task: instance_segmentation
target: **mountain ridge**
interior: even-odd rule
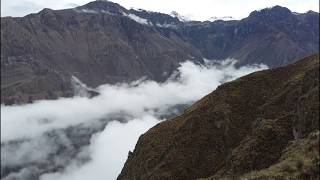
[[[130,82],[145,76],[150,79],[163,82],[184,60],[190,60],[200,64],[204,59],[218,59],[234,58],[239,60],[239,66],[257,63],[263,63],[271,67],[276,67],[284,65],[303,57],[319,51],[319,13],[309,13],[297,15],[276,12],[281,15],[285,14],[284,20],[273,19],[259,20],[250,17],[237,21],[220,21],[208,22],[190,21],[182,22],[176,17],[164,14],[142,10],[126,9],[118,4],[107,1],[94,1],[85,5],[70,9],[58,10],[44,9],[40,12],[17,18],[11,17],[1,17],[1,73],[2,84],[1,103],[10,104],[24,103],[39,99],[51,99],[63,96],[67,97],[73,95],[71,84],[71,76],[75,76],[93,88],[106,83]],[[285,9],[280,8],[280,12]]]

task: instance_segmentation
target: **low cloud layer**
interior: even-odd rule
[[[116,121],[111,122],[102,132],[95,135],[92,140],[89,150],[92,158],[90,162],[84,165],[80,165],[80,166],[73,164],[68,167],[65,172],[59,173],[47,174],[42,176],[41,180],[87,180],[92,179],[97,180],[116,179],[122,168],[127,158],[128,150],[133,150],[137,140],[141,134],[160,121],[152,117],[147,116],[140,119],[136,119],[132,120],[127,123],[122,124]]]
[[[16,106],[1,106],[1,175],[5,179],[32,179],[32,177],[41,175],[41,180],[60,180],[115,179],[120,172],[130,150],[132,151],[139,136],[157,123],[174,114],[178,113],[181,109],[211,92],[220,84],[252,72],[267,68],[262,65],[234,68],[234,61],[229,59],[220,63],[209,62],[205,65],[196,65],[191,62],[182,63],[175,74],[163,84],[147,80],[134,82],[129,84],[103,85],[95,89],[101,94],[92,98],[83,97],[63,98],[56,100],[42,100],[31,104]]]

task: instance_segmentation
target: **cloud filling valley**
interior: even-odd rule
[[[185,108],[214,90],[223,83],[253,72],[268,68],[263,65],[255,65],[236,68],[234,59],[229,59],[222,61],[206,61],[206,65],[197,65],[189,61],[182,63],[175,73],[167,81],[160,83],[150,80],[139,80],[131,83],[107,84],[99,86],[95,90],[101,94],[92,98],[77,96],[70,98],[60,98],[56,100],[40,100],[31,104],[8,106],[1,105],[1,179],[7,180],[14,179],[28,180],[38,176],[41,180],[84,180],[93,179],[97,180],[116,179],[126,161],[129,151],[133,151],[135,145],[140,135],[156,124],[182,112]]]

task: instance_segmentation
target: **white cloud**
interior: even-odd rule
[[[303,0],[305,1],[297,0],[231,0],[201,0],[197,1],[191,0],[177,0],[173,1],[169,0],[159,0],[155,1],[145,0],[113,0],[126,8],[141,8],[154,11],[163,12],[168,14],[173,11],[176,11],[181,14],[196,20],[206,20],[214,16],[218,17],[231,16],[237,19],[247,17],[252,10],[279,5],[287,7],[293,11],[300,12],[305,12],[309,10],[319,11],[319,4],[318,0]],[[1,16],[21,16],[39,11],[43,8],[60,9],[73,7],[76,5],[82,5],[91,1],[92,0],[66,0],[62,1],[50,0],[1,0]]]
[[[20,106],[1,106],[1,140],[6,141],[19,138],[36,136],[51,129],[61,128],[89,121],[95,121],[116,112],[125,112],[136,117],[140,117],[145,114],[145,109],[164,108],[178,104],[186,104],[198,99],[207,94],[220,84],[221,80],[229,76],[235,78],[258,69],[259,68],[243,67],[236,70],[233,65],[224,64],[222,69],[215,66],[198,66],[190,62],[185,62],[179,68],[180,78],[177,80],[170,80],[164,83],[159,83],[152,81],[145,81],[141,82],[137,85],[124,84],[112,85],[101,85],[98,89],[101,95],[90,99],[85,97],[63,98],[56,100],[52,100],[38,101],[33,104],[29,104]],[[28,129],[31,131],[21,131],[18,129]]]
[[[96,89],[100,94],[91,99],[84,97],[63,98],[56,100],[46,100],[38,101],[33,104],[14,106],[1,106],[1,164],[13,168],[18,164],[25,168],[8,176],[28,179],[24,176],[35,177],[32,173],[37,172],[41,170],[34,170],[37,166],[28,167],[27,164],[48,163],[52,166],[58,165],[69,166],[64,171],[51,174],[44,175],[42,179],[47,180],[53,179],[58,180],[73,179],[82,180],[93,179],[97,180],[108,179],[114,179],[120,172],[129,150],[133,150],[135,144],[139,136],[152,126],[161,121],[162,117],[178,105],[192,103],[214,90],[220,84],[252,72],[266,68],[265,66],[250,66],[235,68],[233,60],[227,60],[214,65],[209,60],[206,65],[197,65],[188,61],[181,64],[175,76],[163,83],[159,83],[152,81],[140,81],[129,84],[103,85]],[[102,132],[95,135],[88,148],[90,136],[102,130],[106,126]],[[82,157],[90,157],[90,162],[83,164]],[[72,159],[72,153],[78,153],[81,149],[80,155]],[[85,128],[77,128],[80,124]]]
[[[91,156],[92,160],[88,163],[82,166],[80,166],[73,164],[69,166],[65,172],[61,173],[46,174],[39,179],[44,180],[87,180],[91,179],[98,180],[112,180],[116,179],[122,168],[127,158],[129,150],[133,151],[135,145],[140,135],[145,132],[151,127],[157,123],[158,123],[158,120],[151,116],[147,116],[140,119],[135,119],[126,123],[121,123],[116,121],[110,122],[103,132],[96,135],[92,140],[90,147]]]

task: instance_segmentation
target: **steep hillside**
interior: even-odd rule
[[[305,56],[319,52],[319,13],[311,12],[300,14],[295,14],[288,9],[280,6],[252,12],[249,17],[239,21],[223,21],[219,20],[213,22],[181,21],[175,16],[142,10],[126,9],[118,4],[107,1],[94,1],[85,5],[71,9],[59,10],[44,9],[38,13],[28,15],[24,17],[1,17],[1,103],[9,104],[31,102],[36,99],[51,99],[61,96],[71,96],[73,92],[70,83],[71,76],[75,76],[85,83],[92,87],[107,83],[116,83],[126,81],[132,81],[144,77],[158,81],[162,81],[169,77],[182,61],[189,60],[201,63],[203,58],[212,59],[224,59],[230,57],[238,59],[240,65],[263,63],[272,67],[277,67],[294,61]]]
[[[70,90],[70,76],[75,76],[87,84],[94,87],[106,83],[113,83],[136,80],[144,76],[157,81],[161,81],[165,79],[178,67],[179,63],[188,59],[201,62],[201,53],[190,45],[182,40],[176,33],[172,32],[165,36],[152,27],[136,22],[128,11],[116,4],[109,2],[97,1],[77,8],[57,11],[45,9],[38,13],[19,18],[6,17],[1,19],[1,87],[2,91],[1,98],[2,103],[8,99],[24,100],[32,97],[47,98],[51,94],[59,95],[60,90],[66,95],[64,88]]]
[[[133,152],[129,152],[128,159],[118,179],[149,179],[191,179],[204,178],[215,179],[232,178],[267,179],[273,177],[318,178],[319,156],[319,55],[313,55],[288,66],[264,71],[256,72],[220,86],[216,90],[199,101],[185,111],[182,115],[157,125],[141,136]]]
[[[217,21],[204,25],[197,25],[185,28],[184,32],[191,42],[194,45],[202,52],[203,56],[209,59],[223,59],[228,57],[232,57],[240,60],[239,65],[243,65],[255,63],[262,63],[266,64],[270,67],[276,67],[288,64],[309,55],[319,52],[319,13],[310,11],[304,14],[297,14],[284,7],[276,6],[274,7],[252,12],[248,17],[239,21]]]

